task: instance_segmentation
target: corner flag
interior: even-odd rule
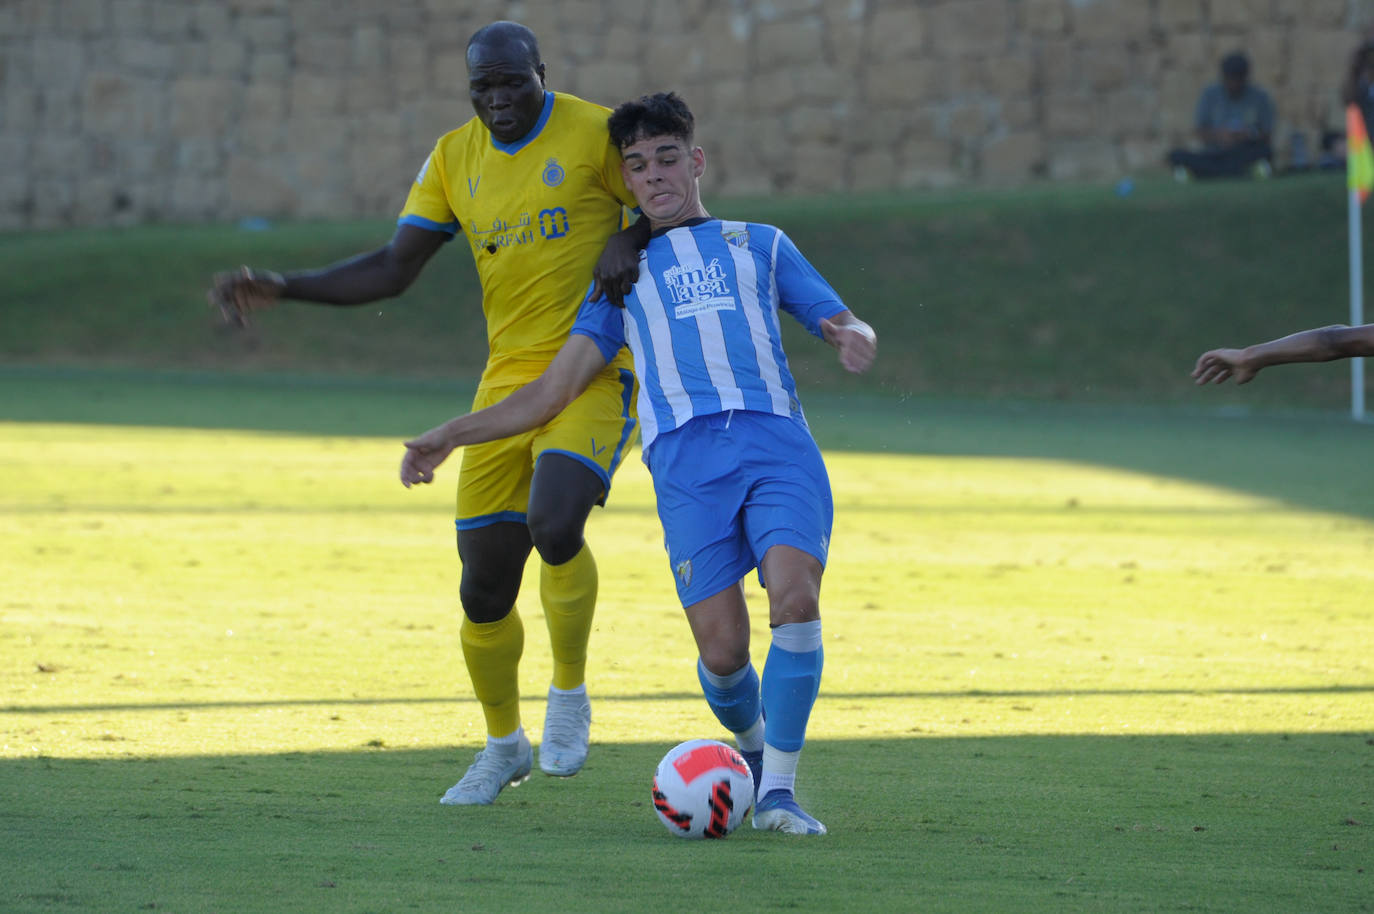
[[[1347,176],[1349,189],[1358,192],[1359,202],[1363,203],[1374,188],[1374,156],[1364,120],[1357,105],[1349,104],[1346,110],[1347,162]]]
[[[1350,301],[1350,326],[1360,326],[1363,322],[1363,280],[1361,208],[1374,186],[1374,157],[1365,123],[1357,104],[1348,104],[1346,111],[1346,146],[1348,197]],[[1351,358],[1351,412],[1354,419],[1363,421],[1365,413],[1365,399],[1364,366],[1362,358]]]

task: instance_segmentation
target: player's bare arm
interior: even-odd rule
[[[650,221],[646,216],[642,216],[635,223],[610,236],[593,271],[594,285],[591,295],[592,301],[604,297],[617,307],[624,307],[624,298],[632,289],[639,276],[639,253],[648,243],[651,233]]]
[[[433,482],[435,469],[458,447],[501,439],[544,425],[586,389],[596,375],[607,363],[595,343],[585,336],[573,334],[564,344],[555,358],[539,377],[492,406],[448,421],[405,443],[406,453],[401,463],[400,476],[402,484],[408,488],[416,484]]]
[[[829,319],[821,319],[820,324],[825,341],[838,350],[841,366],[853,373],[863,373],[869,369],[876,357],[877,337],[871,326],[856,317],[851,311],[846,310]]]
[[[1274,365],[1301,362],[1324,362],[1338,359],[1374,355],[1374,323],[1359,326],[1333,325],[1301,331],[1278,339],[1242,348],[1225,348],[1208,351],[1199,357],[1191,374],[1197,384],[1220,383],[1232,378],[1239,384],[1248,383],[1261,369]]]
[[[243,325],[253,311],[270,307],[282,298],[338,306],[359,305],[397,296],[406,290],[445,241],[446,235],[409,225],[400,225],[387,245],[319,269],[281,273],[244,267],[215,275],[209,298],[228,322]]]

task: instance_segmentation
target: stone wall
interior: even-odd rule
[[[1192,104],[1224,53],[1242,47],[1252,55],[1254,80],[1273,92],[1282,122],[1275,139],[1282,151],[1292,133],[1339,123],[1338,90],[1348,59],[1374,9],[1374,0],[572,0],[546,3],[479,0],[0,0],[0,229],[239,219],[246,216],[322,218],[393,215],[435,138],[472,115],[465,92],[464,47],[472,30],[499,17],[524,21],[539,35],[551,86],[608,104],[648,91],[675,88],[693,105],[710,162],[704,188],[709,195],[872,191],[1041,180],[1102,180],[1159,168],[1165,150],[1189,138]]]

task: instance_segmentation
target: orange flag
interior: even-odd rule
[[[1347,162],[1348,189],[1357,190],[1359,200],[1362,205],[1374,187],[1374,156],[1364,120],[1357,105],[1351,104],[1346,108]]]

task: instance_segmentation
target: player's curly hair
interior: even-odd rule
[[[681,139],[690,146],[694,132],[694,117],[684,100],[674,92],[660,92],[623,103],[615,109],[608,119],[608,129],[611,140],[618,148],[623,149],[646,137],[659,136],[671,136]]]

